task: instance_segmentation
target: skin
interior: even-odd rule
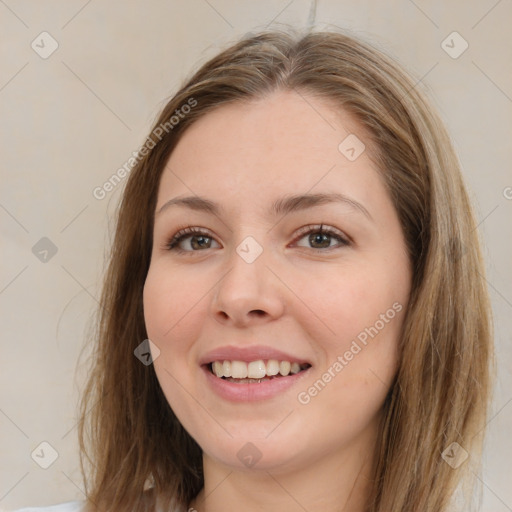
[[[371,145],[363,129],[349,114],[325,100],[301,93],[276,91],[262,99],[224,106],[198,120],[187,130],[170,157],[160,183],[156,211],[176,196],[200,195],[220,204],[224,211],[218,216],[173,205],[155,216],[153,253],[144,289],[144,313],[149,338],[161,350],[153,365],[165,396],[180,421],[204,451],[205,488],[190,505],[199,511],[284,510],[363,511],[383,403],[397,370],[397,346],[410,291],[411,269],[399,220],[391,200],[367,150],[351,162],[337,147],[351,133]],[[234,403],[219,397],[207,384],[198,360],[208,351],[228,344],[238,346],[269,345],[308,360],[313,366],[296,385],[268,400]],[[344,203],[325,204],[275,217],[267,213],[271,204],[284,195],[321,192],[345,194],[365,206],[371,218]],[[337,373],[332,366],[364,329],[374,325],[395,303],[402,307],[356,355]],[[183,226],[199,227],[210,232],[201,246],[193,235],[181,241],[182,254],[164,247],[170,238]],[[336,237],[320,238],[296,233],[301,227],[322,225],[336,229],[352,243],[342,246]],[[237,246],[250,235],[264,250],[254,262],[248,264],[236,251]],[[308,390],[330,367],[332,379],[307,403],[300,403],[297,395]],[[253,467],[246,467],[236,455],[249,442],[254,443],[262,457]]]

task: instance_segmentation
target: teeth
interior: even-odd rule
[[[249,363],[248,368],[248,376],[249,378],[258,379],[265,377],[266,373],[266,366],[264,361],[262,360],[257,360],[259,361],[254,361]]]
[[[231,375],[231,362],[229,361],[224,361],[222,364],[223,377],[230,377]]]
[[[232,361],[231,364],[231,373],[230,377],[241,379],[246,378],[248,375],[248,368],[247,363],[239,361]]]
[[[296,362],[269,360],[266,363],[262,360],[258,360],[248,363],[241,361],[232,361],[226,360],[224,361],[214,361],[212,364],[212,370],[215,375],[220,378],[249,379],[263,379],[266,377],[271,377],[279,375],[286,376],[296,374],[310,365],[301,365]]]
[[[279,361],[275,360],[269,360],[267,363],[266,367],[267,375],[272,376],[276,376],[279,372],[279,367],[280,369]]]
[[[300,370],[300,365],[297,363],[295,362],[291,364],[290,371],[291,374],[295,374],[299,372]]]
[[[291,367],[291,363],[287,361],[282,361],[280,362],[280,366],[279,373],[283,376],[287,376],[290,372]]]
[[[217,377],[222,377],[223,375],[223,365],[221,362],[217,361],[215,361],[214,363],[213,361],[212,369],[213,371]]]

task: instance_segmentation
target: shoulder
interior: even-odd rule
[[[30,507],[19,509],[13,512],[81,512],[83,507],[85,503],[84,501],[74,501],[70,502],[61,503],[56,505],[41,507]]]

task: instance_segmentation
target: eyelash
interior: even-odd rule
[[[297,241],[309,234],[314,233],[330,236],[337,239],[339,243],[337,246],[329,247],[324,249],[310,248],[312,251],[321,252],[329,252],[333,249],[351,245],[351,241],[333,228],[325,227],[321,224],[320,225],[308,226],[299,229],[297,236],[294,241]],[[201,228],[191,227],[187,227],[179,230],[165,245],[166,250],[189,254],[193,253],[202,252],[199,250],[183,250],[178,246],[181,241],[191,236],[198,236],[198,235],[213,239],[213,238],[208,231]]]

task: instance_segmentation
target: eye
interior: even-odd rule
[[[307,237],[307,243],[311,244],[310,248],[321,251],[327,249],[331,249],[350,245],[349,240],[345,237],[339,231],[329,227],[325,228],[321,225],[314,226],[306,226],[299,231],[300,238],[297,240],[301,240]],[[330,245],[332,241],[337,241],[338,243],[334,245]],[[297,245],[302,247],[304,246],[299,244]]]
[[[212,243],[216,244],[220,247],[208,231],[201,228],[193,227],[188,227],[179,230],[165,245],[166,250],[182,253],[188,253],[197,252],[203,249],[212,249]],[[325,252],[326,249],[332,249],[350,245],[350,241],[337,230],[333,228],[326,228],[322,225],[306,226],[298,231],[299,236],[294,240],[301,240],[307,237],[307,243],[311,244],[310,248],[314,250]],[[300,247],[304,247],[304,245],[296,244]],[[338,242],[332,246],[333,241]]]
[[[178,252],[197,252],[198,250],[211,248],[212,241],[216,243],[213,238],[208,232],[201,228],[195,228],[189,227],[179,230],[166,244],[166,249]]]

